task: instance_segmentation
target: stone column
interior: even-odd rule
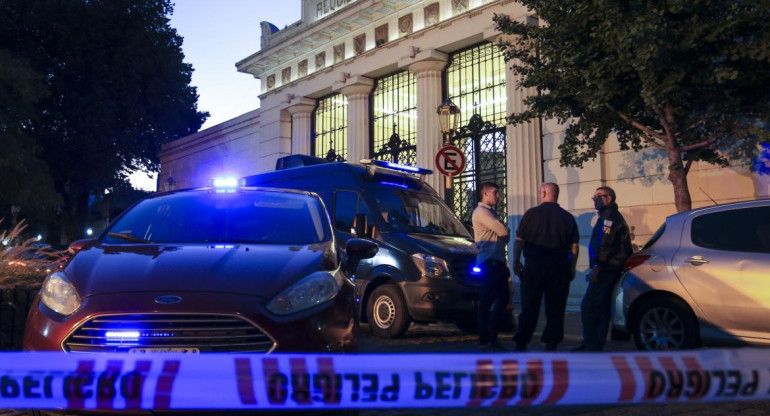
[[[369,98],[375,82],[369,78],[361,76],[355,76],[346,79],[345,81],[339,83],[335,83],[335,90],[337,89],[346,96],[347,100],[347,162],[352,163],[358,163],[361,159],[369,158],[370,154],[369,145],[370,147],[370,127]]]
[[[291,100],[287,109],[291,116],[292,121],[291,136],[291,154],[311,155],[312,119],[312,114],[317,102],[313,99],[302,97],[298,97]]]
[[[417,166],[435,171],[432,175],[427,175],[426,182],[437,191],[443,199],[445,192],[445,185],[446,177],[437,170],[435,164],[435,155],[443,144],[443,140],[437,110],[442,101],[442,73],[447,64],[448,56],[441,52],[434,50],[428,50],[416,53],[412,57],[399,59],[399,67],[406,67],[415,75],[417,87]]]
[[[542,153],[541,128],[538,119],[514,126],[509,124],[506,127],[507,159],[508,212],[510,229],[514,232],[518,227],[518,223],[526,210],[538,204],[539,187],[543,180],[542,173],[543,158]],[[508,102],[507,110],[508,114],[519,113],[526,109],[523,102],[526,97],[537,93],[535,89],[522,89],[517,86],[519,79],[507,64],[506,73],[506,90]]]

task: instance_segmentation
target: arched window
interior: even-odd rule
[[[417,110],[416,105],[416,83],[414,75],[408,70],[377,79],[371,100],[372,128],[371,158],[375,159],[412,165],[416,165]]]
[[[507,100],[505,76],[505,63],[503,53],[492,43],[484,43],[452,54],[445,75],[447,97],[462,110],[457,133],[453,139],[453,144],[462,150],[466,157],[466,166],[464,172],[452,178],[452,187],[446,195],[447,202],[464,223],[469,227],[472,212],[478,201],[477,189],[483,182],[494,182],[501,186],[502,198],[506,201],[506,137],[505,128],[507,112]],[[500,218],[507,218],[507,204],[498,204],[496,210]]]
[[[313,136],[311,142],[311,151],[314,156],[325,158],[332,162],[341,162],[347,160],[347,98],[342,94],[338,93],[319,99],[313,115]]]

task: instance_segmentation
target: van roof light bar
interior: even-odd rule
[[[245,186],[245,179],[241,178],[231,177],[219,177],[215,178],[208,179],[208,186],[216,193],[232,193],[237,192],[239,188]]]
[[[360,162],[362,165],[373,166],[377,166],[385,168],[407,172],[415,174],[425,175],[434,173],[430,170],[414,166],[401,164],[390,162],[376,160],[366,159],[361,159]]]

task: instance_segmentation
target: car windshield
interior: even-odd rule
[[[441,235],[461,236],[470,238],[469,233],[457,218],[440,199],[430,194],[417,192],[393,186],[383,186],[373,187],[373,194],[381,214],[391,232],[419,233]]]
[[[216,193],[204,191],[188,191],[142,200],[107,230],[102,241],[109,244],[164,243],[239,243],[305,245],[331,240],[331,233],[325,211],[317,198],[307,195],[282,192],[252,191],[230,193]]]

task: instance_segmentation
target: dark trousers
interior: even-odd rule
[[[510,274],[506,263],[495,260],[490,260],[482,263],[482,278],[480,286],[479,302],[478,307],[478,321],[479,345],[497,342],[498,332],[506,311],[506,307],[510,299],[508,280]]]
[[[620,275],[618,271],[599,272],[597,282],[589,282],[587,289],[581,304],[581,316],[585,349],[589,351],[602,351],[605,344],[611,317],[612,291]]]
[[[514,339],[518,348],[523,348],[530,342],[537,325],[540,312],[541,299],[545,299],[546,324],[540,340],[546,343],[557,344],[563,340],[564,328],[564,317],[571,279],[570,263],[568,259],[538,258],[526,260],[523,272],[520,277],[522,310],[519,316],[518,329]]]

